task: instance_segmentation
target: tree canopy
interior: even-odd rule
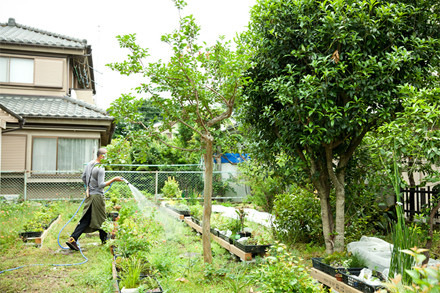
[[[249,32],[241,37],[254,61],[248,75],[252,82],[245,89],[246,99],[242,113],[255,149],[253,157],[262,160],[274,162],[278,154],[283,153],[289,156],[293,168],[297,168],[316,189],[320,196],[324,235],[327,251],[343,250],[344,241],[345,172],[350,159],[366,134],[386,122],[394,120],[397,113],[403,110],[402,95],[409,94],[408,88],[413,87],[416,91],[437,87],[439,83],[440,25],[440,4],[437,0],[419,1],[365,1],[345,0],[321,1],[307,0],[275,1],[262,0],[252,9]],[[332,208],[329,197],[332,188],[336,195],[336,205]],[[332,217],[336,208],[336,219]]]

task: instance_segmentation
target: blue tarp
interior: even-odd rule
[[[240,157],[240,154],[236,153],[223,153],[221,159],[221,163],[239,163],[244,161],[243,159],[244,157],[246,161],[247,160],[249,159],[249,155],[247,154],[242,154]]]

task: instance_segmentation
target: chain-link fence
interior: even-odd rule
[[[0,196],[17,196],[25,200],[54,200],[65,199],[70,200],[83,198],[85,194],[84,184],[81,179],[82,172],[30,172],[3,172],[0,172]],[[192,197],[203,196],[204,180],[204,171],[181,171],[177,170],[167,171],[160,170],[152,171],[138,171],[112,170],[106,172],[105,180],[107,181],[116,176],[121,176],[128,180],[131,184],[140,190],[144,191],[156,196],[160,195],[165,182],[170,178],[174,178],[179,184],[183,197]],[[214,171],[213,178],[213,198],[222,199],[242,200],[248,193],[248,189],[242,181],[238,178],[238,172],[226,172]]]

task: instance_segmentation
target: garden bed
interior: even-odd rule
[[[27,244],[35,245],[41,247],[42,247],[44,239],[46,238],[50,229],[57,224],[60,218],[58,214],[58,216],[52,219],[50,223],[46,228],[45,230],[36,232],[32,231],[24,232],[19,233],[20,238]]]

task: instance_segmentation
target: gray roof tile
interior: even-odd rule
[[[0,95],[0,105],[2,105],[16,114],[22,116],[23,118],[30,117],[53,118],[70,118],[87,119],[114,120],[105,111],[82,101],[68,97],[31,96],[7,95]]]
[[[8,23],[0,23],[0,43],[4,43],[26,45],[53,47],[83,49],[87,47],[87,41],[73,38],[66,36],[30,27],[15,23],[14,19],[10,17]]]

